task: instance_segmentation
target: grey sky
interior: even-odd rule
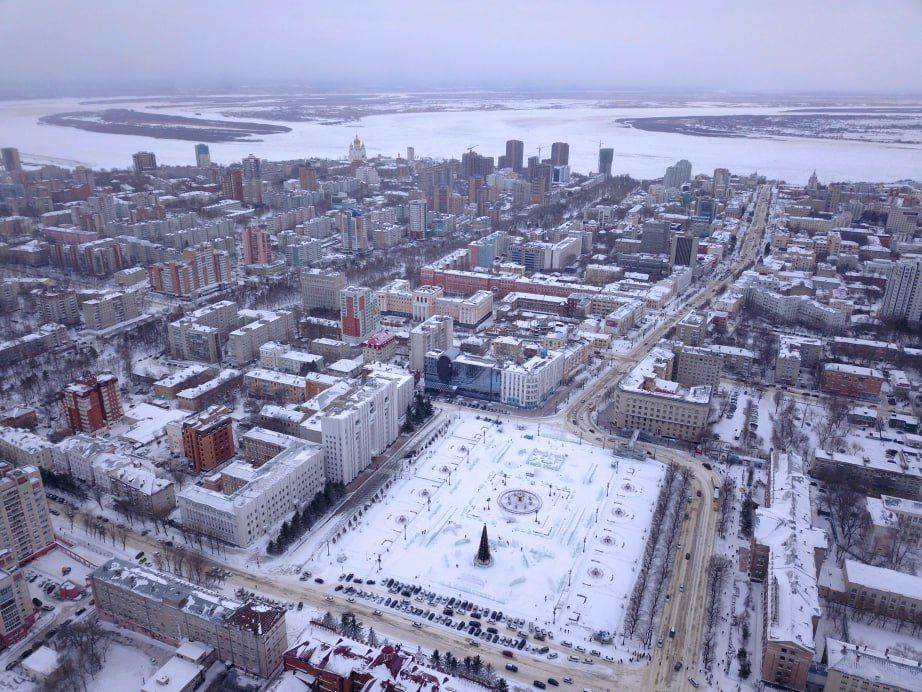
[[[97,0],[0,0],[0,89],[27,87],[34,90],[89,86],[145,87],[151,85],[199,86],[290,81],[328,88],[455,88],[478,87],[509,89],[702,89],[744,91],[922,91],[922,0],[791,0],[711,2],[707,0],[606,2],[518,0],[450,2],[393,0],[389,2],[232,0]]]

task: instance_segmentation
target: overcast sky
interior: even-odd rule
[[[119,87],[246,85],[286,81],[331,89],[376,88],[608,89],[770,91],[922,92],[922,0],[780,0],[582,1],[498,0],[353,2],[349,0],[219,0],[0,0],[0,90],[26,87],[33,91],[112,86]]]

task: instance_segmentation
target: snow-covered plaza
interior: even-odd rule
[[[580,637],[597,630],[618,631],[645,541],[664,468],[655,461],[613,457],[612,451],[549,436],[547,426],[539,436],[537,427],[479,420],[472,414],[459,414],[446,433],[405,469],[381,502],[373,503],[357,525],[329,547],[313,540],[296,552],[302,557],[313,555],[305,567],[334,581],[344,572],[379,581],[391,577],[446,596],[455,596],[545,626],[553,623],[557,632]],[[474,564],[483,526],[487,526],[492,564],[486,567]]]

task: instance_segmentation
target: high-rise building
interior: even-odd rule
[[[19,150],[14,147],[5,147],[0,150],[0,155],[5,169],[11,173],[20,171],[22,168],[21,160]]]
[[[554,166],[565,166],[569,164],[569,144],[564,142],[553,142],[551,149],[551,159],[550,163]]]
[[[122,419],[122,409],[117,377],[110,373],[103,373],[97,376],[92,376],[80,379],[65,387],[61,394],[61,402],[71,430],[75,432],[93,432]]]
[[[598,169],[600,174],[608,178],[612,176],[613,152],[613,148],[599,148],[599,158]]]
[[[878,314],[881,319],[897,321],[904,320],[911,323],[919,323],[922,319],[922,256],[915,256],[910,258],[902,259],[894,264],[889,275],[880,309]]]
[[[415,161],[415,148],[409,145],[406,150],[406,157],[407,161],[411,162]]]
[[[47,505],[47,501],[39,469],[33,466],[15,467],[5,462],[0,462],[0,547],[10,549],[19,564],[31,557],[52,547],[55,540]]]
[[[116,324],[137,318],[141,313],[141,295],[139,291],[132,290],[128,291],[112,291],[93,299],[84,301],[81,308],[84,323],[88,329],[95,330],[106,329]]]
[[[261,167],[261,160],[253,154],[251,154],[242,159],[242,171],[244,183],[245,182],[256,180],[260,179]]]
[[[216,467],[234,456],[235,448],[232,419],[228,408],[219,405],[215,405],[182,422],[181,429],[183,452],[186,457],[194,466],[196,472],[206,471]]]
[[[506,165],[512,168],[514,172],[520,173],[523,169],[524,143],[519,140],[508,140],[506,143],[505,157]]]
[[[26,579],[19,567],[19,562],[12,551],[8,549],[0,549],[0,614],[0,647],[5,648],[24,638],[39,613],[31,600]]]
[[[299,182],[301,189],[314,191],[319,189],[318,179],[316,169],[311,165],[299,167]]]
[[[345,340],[351,343],[358,343],[368,338],[380,329],[380,315],[378,301],[373,290],[367,287],[349,285],[340,292],[340,319],[342,335]]]
[[[671,240],[670,257],[670,263],[674,266],[686,266],[692,268],[696,267],[697,257],[698,238],[694,236],[680,235],[673,235]]]
[[[340,233],[341,246],[343,251],[358,254],[368,252],[368,235],[364,217],[361,211],[353,209],[340,212],[337,216]]]
[[[211,164],[209,145],[203,143],[195,144],[195,152],[196,166],[199,168],[209,168]]]
[[[329,310],[338,310],[340,306],[340,293],[346,286],[346,277],[344,273],[337,271],[330,271],[313,268],[301,270],[300,277],[302,292],[302,305],[307,311],[317,308]]]
[[[481,155],[469,149],[462,156],[462,178],[469,180],[476,177],[484,178],[493,172],[494,166],[494,161],[493,157]]]
[[[409,231],[412,237],[419,239],[425,236],[427,225],[428,206],[426,200],[411,200],[408,204],[408,215]]]
[[[720,199],[725,199],[729,196],[730,176],[730,171],[726,168],[715,168],[713,176],[713,180],[712,193],[715,198]]]
[[[243,171],[238,168],[233,168],[226,171],[221,178],[221,192],[224,197],[242,202],[245,198],[243,175]]]
[[[228,253],[214,249],[210,243],[203,243],[183,250],[179,259],[157,264],[153,264],[148,267],[148,277],[152,290],[174,296],[191,297],[210,291],[231,281],[231,265]]]
[[[243,233],[242,237],[244,257],[244,262],[247,265],[262,264],[269,264],[273,258],[270,242],[270,235],[264,226],[249,226]]]
[[[148,172],[155,171],[157,167],[156,155],[152,152],[141,151],[132,155],[134,173],[137,175],[141,175]]]
[[[78,325],[81,320],[81,311],[75,291],[65,290],[56,291],[48,290],[38,295],[38,308],[42,323],[53,323],[69,325]]]
[[[691,164],[688,160],[682,159],[672,166],[667,167],[664,177],[664,186],[666,189],[675,188],[679,188],[684,184],[691,180]]]

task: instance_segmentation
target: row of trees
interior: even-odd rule
[[[111,633],[103,629],[96,620],[86,618],[76,622],[70,622],[61,626],[56,635],[56,644],[60,658],[60,667],[55,676],[43,685],[43,690],[54,690],[64,692],[87,692],[87,680],[94,677],[103,667],[112,637]]]
[[[624,620],[623,633],[627,638],[639,634],[642,641],[649,641],[655,626],[656,617],[662,603],[673,554],[683,518],[690,480],[689,472],[670,465],[667,469],[650,524],[650,529],[636,582],[629,601]]]
[[[706,617],[702,658],[702,662],[706,670],[710,671],[714,660],[716,645],[716,624],[722,612],[721,596],[730,566],[730,559],[724,556],[714,555],[710,560],[708,567],[707,598]]]
[[[318,519],[322,518],[325,514],[345,493],[345,486],[340,483],[327,483],[322,491],[316,494],[311,501],[293,514],[291,518],[283,523],[275,539],[270,540],[266,549],[268,555],[279,555],[283,553],[297,540],[311,529]]]

